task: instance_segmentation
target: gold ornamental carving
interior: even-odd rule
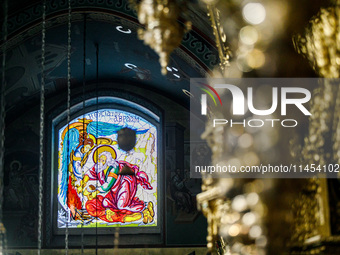
[[[138,12],[138,19],[141,24],[145,26],[145,29],[138,29],[138,35],[139,39],[144,40],[145,44],[150,46],[159,56],[159,60],[161,67],[161,71],[164,76],[167,72],[167,68],[170,59],[170,55],[181,43],[183,37],[191,28],[191,22],[187,21],[182,24],[178,21],[180,14],[185,11],[185,4],[180,5],[176,0],[144,0],[139,3],[133,0],[130,1]]]

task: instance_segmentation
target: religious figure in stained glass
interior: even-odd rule
[[[105,109],[85,114],[83,118],[74,120],[59,130],[58,187],[58,228],[82,226],[87,227],[130,226],[157,226],[157,129],[153,124],[138,115],[118,110]],[[117,132],[123,128],[130,128],[136,132],[136,145],[132,150],[127,152],[118,147]]]

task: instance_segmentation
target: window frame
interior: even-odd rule
[[[73,105],[70,109],[70,120],[80,117],[84,114],[99,109],[111,109],[120,110],[132,113],[143,118],[155,126],[157,130],[157,226],[149,227],[123,227],[119,228],[120,238],[124,242],[119,242],[123,244],[127,243],[131,244],[130,235],[135,239],[138,234],[139,238],[133,243],[137,245],[145,243],[158,244],[163,242],[164,222],[164,203],[162,198],[164,198],[164,173],[163,160],[164,156],[163,139],[163,132],[164,128],[162,111],[147,101],[137,97],[132,101],[133,96],[129,93],[128,99],[122,97],[110,96],[105,96],[91,97],[83,102],[79,102]],[[47,177],[47,183],[50,183],[50,202],[46,207],[46,212],[50,211],[50,215],[47,215],[46,222],[46,232],[49,232],[46,238],[46,243],[49,244],[55,243],[54,239],[59,239],[59,244],[61,237],[65,236],[65,229],[59,229],[57,226],[57,220],[58,200],[57,196],[58,182],[58,149],[59,129],[67,124],[67,109],[58,114],[54,115],[54,118],[50,116],[51,121],[50,146],[50,163],[48,168],[49,174]],[[97,234],[103,237],[103,244],[112,244],[112,237],[107,238],[116,231],[116,227],[98,228],[69,228],[69,234],[71,238],[79,235],[83,232],[86,237],[90,237]],[[140,239],[144,241],[137,241]],[[153,239],[157,241],[154,243]]]

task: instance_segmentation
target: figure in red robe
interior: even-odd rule
[[[83,185],[90,180],[94,180],[97,181],[97,187],[92,186],[92,190],[97,193],[85,203],[85,207],[88,213],[94,217],[98,217],[104,221],[109,222],[129,222],[139,220],[143,218],[144,223],[152,222],[154,214],[153,206],[152,202],[146,203],[138,198],[136,195],[138,185],[141,185],[143,189],[151,190],[152,188],[148,180],[148,175],[144,172],[139,170],[139,167],[124,161],[115,161],[116,153],[112,147],[105,145],[100,147],[94,152],[93,157],[95,164],[87,173],[84,178]]]

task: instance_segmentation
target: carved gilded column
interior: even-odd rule
[[[319,87],[313,91],[313,100],[311,104],[311,111],[312,115],[310,119],[308,135],[304,138],[304,143],[302,149],[302,155],[298,155],[304,164],[317,164],[324,165],[340,163],[340,95],[339,81],[334,79],[340,78],[340,1],[336,1],[333,6],[326,8],[322,8],[318,14],[310,20],[310,24],[303,36],[297,36],[294,40],[295,45],[298,52],[308,59],[314,69],[320,76],[327,79],[320,80]],[[327,242],[336,240],[331,234],[329,204],[328,183],[327,176],[319,176],[319,178],[308,179],[295,201],[293,205],[294,221],[291,239],[293,250],[291,254],[334,254],[327,252]],[[298,247],[307,247],[313,244],[318,244],[318,248],[311,248],[304,251],[299,251]],[[333,178],[340,178],[336,174]]]

